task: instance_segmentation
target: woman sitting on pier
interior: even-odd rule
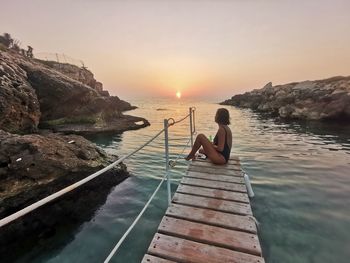
[[[220,108],[216,111],[215,121],[219,126],[219,128],[213,142],[214,143],[210,142],[204,134],[199,134],[196,138],[195,142],[190,153],[185,159],[188,160],[194,159],[196,153],[200,148],[199,152],[204,154],[215,164],[225,164],[228,162],[232,145],[232,134],[230,128],[226,125],[230,125],[230,119],[228,110],[224,108]],[[203,147],[200,149],[201,145]]]

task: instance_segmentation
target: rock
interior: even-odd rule
[[[120,133],[129,130],[134,130],[149,126],[151,124],[147,120],[143,118],[126,115],[123,115],[118,118],[112,119],[108,121],[104,121],[98,120],[92,123],[82,123],[78,124],[73,122],[62,120],[62,123],[51,126],[49,124],[40,126],[43,128],[50,128],[57,132],[68,134],[77,134],[85,136],[95,135],[101,133],[107,134],[111,134]]]
[[[0,194],[1,207],[0,208],[0,217],[6,216],[11,212],[19,209],[31,202],[51,193],[88,175],[109,165],[115,158],[110,157],[101,149],[92,143],[80,136],[72,135],[49,134],[45,136],[36,134],[26,135],[17,135],[8,133],[0,130],[0,183],[2,190]]]
[[[15,135],[0,130],[0,218],[5,217],[77,181],[82,179],[108,165],[118,158],[109,156],[102,150],[82,137],[75,135],[64,136],[57,134],[49,134],[45,136],[37,135]],[[123,164],[96,178],[79,188],[19,219],[0,229],[0,258],[10,260],[19,253],[12,253],[18,250],[18,246],[22,248],[24,243],[29,250],[37,244],[57,233],[63,227],[71,226],[77,227],[83,222],[90,219],[98,207],[104,203],[111,188],[128,176],[125,166]]]
[[[97,81],[94,77],[93,73],[86,68],[84,67],[78,67],[78,66],[66,63],[62,63],[54,61],[48,61],[40,60],[36,59],[37,62],[46,65],[55,70],[65,75],[70,78],[78,81],[94,89],[99,92],[103,92],[103,87],[102,83]]]
[[[35,91],[27,80],[26,72],[17,65],[6,52],[0,51],[0,127],[6,131],[16,133],[29,133],[37,131],[37,127],[41,115],[40,112],[39,102],[37,97]]]
[[[0,97],[0,128],[10,132],[25,133],[37,131],[37,127],[63,131],[81,134],[88,133],[119,132],[131,129],[141,128],[150,125],[146,119],[122,115],[124,111],[131,110],[137,108],[115,96],[110,96],[108,92],[102,89],[102,83],[96,81],[91,72],[68,64],[45,62],[26,58],[15,53],[1,52],[0,61],[0,78],[1,82]],[[84,76],[79,79],[77,75],[80,70],[84,72],[79,75]],[[135,125],[139,121],[143,121],[143,125]],[[74,130],[75,126],[79,130]]]
[[[96,82],[95,84],[95,88],[99,93],[103,92],[103,84],[100,82]]]
[[[291,83],[283,85],[272,86],[270,82],[261,89],[234,96],[230,99],[223,102],[220,104],[249,108],[262,112],[266,112],[278,117],[289,119],[322,120],[335,120],[350,121],[350,77],[335,77],[327,79],[312,81],[305,81],[297,83]]]
[[[93,115],[97,118],[102,116],[107,113],[110,114],[112,113],[119,117],[122,111],[130,110],[135,108],[128,103],[119,99],[118,97],[102,97],[97,91],[86,85],[78,81],[72,79],[56,71],[41,65],[42,64],[35,64],[29,61],[21,60],[19,62],[21,67],[26,71],[29,82],[35,90],[39,100],[42,115],[41,120],[42,121],[52,120],[67,117],[75,117],[79,116],[84,117]]]

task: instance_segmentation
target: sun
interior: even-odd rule
[[[176,96],[179,100],[181,97],[181,92],[179,91],[176,92]]]

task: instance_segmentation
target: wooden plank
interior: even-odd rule
[[[239,202],[230,201],[219,199],[189,195],[179,193],[175,193],[175,194],[172,200],[173,203],[181,204],[191,206],[210,209],[218,211],[224,212],[241,215],[252,215],[250,204],[238,203]]]
[[[204,167],[211,167],[221,169],[236,169],[240,170],[241,168],[240,164],[232,163],[234,164],[229,163],[222,165],[217,165],[212,163],[208,161],[209,162],[202,162],[195,160],[190,163],[190,165]]]
[[[241,263],[262,263],[265,261],[260,257],[256,256],[234,251],[228,249],[215,247],[210,245],[204,244],[197,242],[186,240],[157,233],[152,241],[148,251],[148,253],[154,255],[178,262],[211,263],[220,263],[224,262]]]
[[[228,162],[230,164],[239,164],[240,162],[240,160],[236,158],[232,157],[231,156]],[[206,159],[202,159],[198,158],[193,161],[204,162],[211,162],[208,158]]]
[[[237,231],[233,230],[229,230],[224,228],[213,226],[192,222],[185,220],[173,218],[165,216],[159,226],[159,233],[165,234],[182,238],[207,244],[226,248],[259,256],[261,256],[261,249],[259,241],[257,235]]]
[[[237,230],[255,234],[257,231],[256,226],[254,221],[251,217],[231,214],[202,208],[190,207],[182,205],[176,204],[171,204],[167,210],[165,215],[173,217],[206,224],[216,226],[223,227],[229,229]]]
[[[243,176],[241,177],[237,177],[222,175],[217,175],[206,173],[202,173],[198,172],[188,171],[185,175],[185,177],[190,177],[202,179],[217,181],[228,182],[242,184],[244,184],[244,180]]]
[[[238,168],[236,167],[241,167],[241,164],[237,162],[233,162],[229,161],[225,164],[214,164],[209,160],[203,160],[195,159],[189,164],[193,165],[197,165],[209,167],[227,168],[231,168],[233,167]]]
[[[175,263],[175,261],[171,261],[166,259],[161,258],[146,254],[143,259],[141,263]]]
[[[234,155],[230,155],[230,158],[228,159],[236,161],[240,161],[240,158],[239,157]]]
[[[241,176],[241,172],[242,172],[239,168],[238,170],[230,169],[218,169],[210,167],[206,167],[194,166],[190,165],[188,168],[188,171],[204,172],[205,173],[217,174],[233,176]]]
[[[222,190],[206,188],[180,184],[177,189],[178,194],[179,193],[190,194],[199,196],[208,197],[219,199],[229,200],[239,202],[246,203],[250,203],[249,198],[247,194],[245,193],[240,193]]]
[[[214,189],[218,189],[245,193],[247,192],[246,187],[245,185],[231,183],[225,182],[215,182],[208,180],[199,179],[186,177],[183,177],[182,181],[181,179],[181,184],[182,184],[205,187]]]

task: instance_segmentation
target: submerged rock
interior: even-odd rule
[[[107,134],[111,134],[120,133],[124,131],[130,130],[134,130],[142,128],[151,125],[146,119],[138,117],[127,115],[123,115],[118,118],[112,119],[106,121],[102,119],[93,120],[87,119],[83,121],[80,120],[79,123],[73,121],[69,118],[65,118],[57,120],[55,120],[53,126],[51,123],[53,122],[48,122],[41,124],[40,128],[47,128],[51,129],[56,132],[60,132],[66,134],[77,134],[85,136],[94,135],[101,133]]]
[[[221,103],[224,105],[230,105],[247,108],[263,112],[267,112],[279,117],[289,119],[322,120],[337,120],[350,121],[350,77],[334,77],[328,79],[312,81],[306,81],[298,83],[293,83],[282,85],[272,86],[272,83],[268,83],[265,87],[241,94],[233,96],[232,98]]]
[[[69,135],[49,134],[45,136],[35,134],[29,135],[15,135],[0,130],[0,218],[3,218],[67,186],[72,184],[105,167],[118,158],[109,156],[102,150],[81,136]],[[63,227],[62,223],[71,224],[89,219],[94,213],[98,206],[103,204],[111,188],[128,176],[125,166],[122,164],[66,195],[52,202],[0,229],[0,254],[9,257],[8,253],[12,253],[11,247],[15,247],[24,239],[34,243],[41,239],[55,234],[58,228]]]

